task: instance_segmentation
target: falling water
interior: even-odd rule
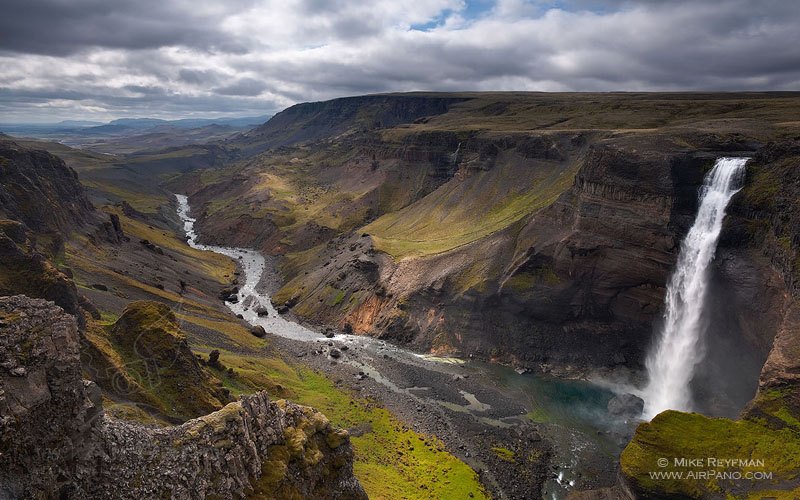
[[[719,158],[714,167],[706,176],[700,196],[700,206],[694,223],[682,244],[676,268],[667,289],[663,330],[657,344],[648,357],[647,364],[649,383],[644,392],[645,404],[644,416],[649,419],[666,409],[689,410],[691,405],[689,384],[693,377],[695,368],[703,356],[701,338],[704,332],[703,311],[709,283],[708,268],[714,257],[727,205],[735,193],[739,190],[747,158]]]

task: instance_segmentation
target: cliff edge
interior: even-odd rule
[[[324,416],[310,408],[281,401],[271,401],[263,391],[243,398],[213,413],[173,427],[155,428],[110,418],[104,414],[99,387],[82,379],[78,329],[74,318],[52,303],[19,295],[0,298],[0,498],[243,498],[254,494],[261,498],[367,498],[352,472],[353,454],[346,431],[333,428]]]

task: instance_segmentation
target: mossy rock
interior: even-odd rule
[[[155,405],[164,415],[174,420],[184,420],[206,414],[219,409],[231,399],[227,391],[222,387],[222,383],[201,366],[192,352],[172,310],[167,305],[153,301],[136,301],[127,306],[120,318],[110,327],[109,340],[114,351],[119,354],[117,370],[135,382],[136,393],[122,394],[117,396],[134,398]],[[121,387],[110,387],[112,391]]]
[[[693,413],[684,413],[670,410],[660,414],[651,421],[640,424],[633,439],[621,454],[621,474],[625,481],[637,496],[644,498],[747,498],[760,495],[775,496],[775,491],[790,496],[800,494],[800,434],[790,428],[775,430],[748,420],[735,421],[722,418],[712,418]],[[712,459],[751,460],[754,462],[734,465],[711,462]],[[766,474],[770,476],[755,478],[748,475]],[[680,462],[684,459],[701,461],[693,463]]]

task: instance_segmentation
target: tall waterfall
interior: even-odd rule
[[[667,289],[664,325],[659,340],[649,354],[646,364],[650,381],[644,392],[645,405],[644,416],[649,419],[666,409],[689,410],[691,406],[690,384],[697,364],[702,360],[703,354],[701,339],[705,329],[704,318],[704,308],[709,282],[709,266],[714,257],[727,205],[733,196],[740,188],[747,158],[719,158],[714,167],[706,176],[700,196],[700,206],[694,223],[682,244],[676,267]]]

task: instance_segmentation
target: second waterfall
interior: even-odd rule
[[[646,362],[649,381],[644,393],[645,404],[644,417],[649,419],[666,409],[691,410],[691,394],[689,386],[697,365],[703,358],[702,339],[705,330],[704,311],[709,283],[709,266],[714,257],[727,206],[733,196],[740,188],[744,174],[747,158],[719,158],[712,169],[707,175],[700,195],[699,210],[693,225],[682,243],[676,267],[667,289],[663,329]]]

